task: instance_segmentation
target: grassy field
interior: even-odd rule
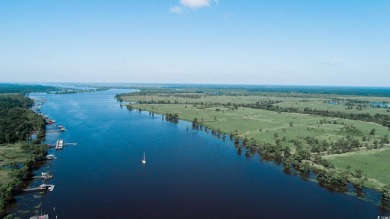
[[[325,118],[329,121],[337,120],[337,124],[320,124],[320,120],[324,119],[324,117],[312,115],[292,113],[281,113],[270,111],[257,109],[243,108],[239,108],[236,110],[230,110],[226,108],[219,107],[219,112],[216,107],[206,108],[199,108],[191,105],[179,104],[131,104],[134,108],[163,114],[167,113],[178,114],[181,119],[192,121],[195,117],[199,121],[203,121],[203,124],[214,129],[219,129],[226,133],[237,131],[241,137],[253,138],[259,142],[268,143],[273,143],[275,140],[275,132],[279,138],[287,138],[282,144],[293,148],[289,140],[296,139],[303,139],[306,137],[315,137],[321,139],[326,139],[330,141],[335,141],[346,136],[341,130],[344,126],[342,123],[350,125],[352,124],[366,135],[368,139],[367,143],[371,143],[375,140],[378,140],[389,132],[387,128],[377,124],[360,121],[332,118]],[[369,136],[369,132],[373,127],[376,131],[375,136]],[[289,125],[292,121],[292,126]]]
[[[21,149],[21,147],[23,143],[19,142],[21,143],[10,144],[0,145],[0,165],[2,165],[0,168],[0,184],[7,184],[10,178],[9,179],[8,172],[9,172],[4,165],[6,165],[14,162],[18,163],[22,163],[26,161],[30,158],[30,154],[25,151]]]
[[[299,140],[304,148],[309,146],[304,139],[308,137],[335,142],[340,139],[345,139],[349,136],[366,145],[372,145],[374,141],[378,142],[386,135],[390,135],[389,128],[370,122],[296,113],[290,113],[242,107],[235,109],[227,108],[223,105],[229,103],[242,104],[255,103],[259,101],[275,101],[274,105],[283,107],[306,108],[351,113],[390,114],[387,108],[375,108],[367,105],[358,111],[355,107],[347,110],[346,101],[351,100],[383,102],[390,102],[390,98],[386,97],[351,96],[331,95],[316,95],[294,94],[287,93],[281,94],[266,93],[255,95],[235,95],[231,96],[221,95],[213,95],[194,93],[154,93],[123,95],[123,100],[131,103],[132,108],[162,114],[170,113],[178,115],[180,119],[191,121],[195,118],[206,126],[227,133],[238,132],[238,136],[242,138],[253,138],[258,142],[275,144],[275,139],[281,139],[281,146],[288,146],[294,154],[296,148],[291,140]],[[381,149],[366,150],[365,146],[354,152],[337,155],[328,155],[322,156],[334,164],[336,168],[345,170],[348,165],[352,170],[361,169],[370,180],[366,185],[372,188],[378,188],[382,185],[390,183],[390,168],[385,165],[390,156],[390,146],[386,145]],[[351,125],[361,133],[348,133],[344,128]],[[339,104],[329,104],[334,99],[338,99]],[[375,129],[375,135],[370,135],[371,129]]]
[[[291,107],[298,108],[303,110],[305,108],[326,110],[338,112],[353,113],[357,114],[366,113],[373,115],[377,113],[390,115],[390,109],[373,107],[366,104],[361,108],[355,108],[360,104],[356,104],[349,110],[346,105],[347,100],[356,100],[374,102],[385,102],[390,103],[390,98],[386,97],[372,97],[340,96],[332,95],[328,96],[324,95],[306,96],[303,94],[281,94],[273,95],[269,93],[256,95],[234,96],[217,95],[217,96],[193,93],[178,93],[176,94],[156,94],[124,96],[126,101],[137,102],[149,102],[153,101],[157,103],[160,101],[175,103],[193,103],[216,104],[226,104],[228,103],[245,104],[255,103],[259,101],[277,101],[276,105],[282,107]],[[338,104],[330,104],[329,102],[336,98],[340,100]]]
[[[306,107],[312,109],[319,109],[332,111],[336,111],[348,113],[356,113],[354,114],[367,113],[373,115],[377,113],[390,115],[390,110],[386,108],[379,108],[371,107],[365,106],[367,107],[362,107],[361,110],[356,109],[356,106],[351,109],[347,109],[347,106],[342,102],[338,104],[330,104],[328,101],[330,100],[320,99],[313,99],[308,102],[303,102],[299,100],[298,101],[294,100],[284,100],[283,102],[275,104],[281,107],[291,107],[303,109]]]
[[[390,184],[390,167],[389,163],[390,157],[390,147],[386,147],[378,150],[362,151],[353,153],[349,153],[336,155],[328,155],[324,157],[334,164],[337,168],[344,169],[350,168],[351,171],[355,171],[357,169],[361,169],[371,181],[374,180],[373,184]]]

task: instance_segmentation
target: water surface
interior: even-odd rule
[[[49,162],[37,172],[50,170],[54,177],[50,182],[56,186],[54,191],[39,194],[27,193],[18,197],[17,206],[14,211],[18,216],[27,217],[31,214],[22,211],[41,206],[44,213],[49,213],[50,217],[67,218],[375,218],[379,215],[388,215],[390,212],[382,212],[377,206],[349,195],[329,192],[315,183],[303,180],[298,177],[286,175],[278,166],[268,162],[263,162],[257,155],[247,159],[244,155],[239,156],[232,142],[224,141],[204,132],[191,129],[187,130],[187,126],[191,127],[190,123],[182,121],[177,124],[163,121],[159,115],[151,116],[147,112],[128,111],[126,107],[121,108],[113,96],[121,90],[111,90],[102,92],[61,95],[39,95],[49,99],[40,109],[68,130],[63,133],[48,133],[47,143],[53,143],[60,138],[68,142],[77,142],[78,146],[67,146],[61,151],[50,150],[59,158]],[[147,164],[142,166],[141,161],[144,151],[146,154]],[[41,181],[35,181],[32,185],[39,185]]]

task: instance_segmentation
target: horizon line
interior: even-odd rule
[[[190,83],[182,82],[184,83],[178,82],[76,82],[78,81],[70,82],[31,82],[25,81],[27,82],[0,82],[0,84],[30,84],[34,85],[45,84],[118,84],[141,85],[189,85],[193,86],[198,85],[231,86],[261,86],[284,87],[336,87],[343,88],[341,87],[358,88],[390,88],[390,86],[383,86],[361,85],[328,85],[324,84],[320,85],[310,84],[256,84],[234,83]]]

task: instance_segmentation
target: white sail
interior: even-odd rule
[[[142,163],[145,164],[146,164],[146,158],[145,153],[144,151],[144,156],[142,160]]]

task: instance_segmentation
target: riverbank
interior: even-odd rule
[[[262,155],[284,163],[286,168],[294,168],[302,172],[306,172],[312,170],[318,173],[318,181],[329,186],[344,187],[349,182],[360,188],[365,187],[381,191],[386,194],[386,185],[390,183],[386,167],[372,168],[378,161],[368,158],[366,162],[369,168],[364,168],[347,158],[343,164],[328,157],[333,154],[352,154],[367,151],[374,151],[380,149],[389,149],[388,139],[389,128],[370,122],[357,120],[343,119],[333,117],[259,109],[237,106],[238,104],[256,102],[267,102],[271,104],[281,104],[288,101],[298,101],[302,108],[306,102],[309,106],[313,106],[313,100],[317,105],[322,102],[327,107],[325,101],[331,97],[323,97],[323,100],[306,98],[301,93],[298,100],[294,97],[288,98],[284,95],[282,100],[279,93],[274,99],[269,93],[266,97],[260,95],[240,96],[228,96],[220,95],[216,96],[190,93],[170,93],[160,89],[160,93],[144,91],[138,94],[122,95],[120,100],[133,103],[128,106],[129,109],[142,110],[165,115],[175,115],[179,118],[188,121],[193,122],[196,127],[204,127],[218,136],[231,135],[234,141],[241,144],[248,151],[257,151]],[[380,162],[385,162],[385,157],[378,157]],[[359,97],[354,96],[355,101],[359,102]],[[387,109],[379,109],[386,114]],[[365,101],[369,97],[364,97]]]
[[[30,177],[34,166],[37,162],[43,160],[47,154],[47,145],[41,144],[41,140],[45,138],[45,130],[46,124],[44,118],[35,113],[29,109],[33,104],[32,100],[25,96],[17,94],[1,94],[0,97],[1,108],[0,113],[0,127],[2,127],[0,134],[0,174],[1,178],[0,183],[0,216],[5,216],[6,212],[4,210],[6,206],[13,201],[15,196],[21,192],[21,186],[24,180]],[[36,139],[30,138],[32,133],[36,133]]]

